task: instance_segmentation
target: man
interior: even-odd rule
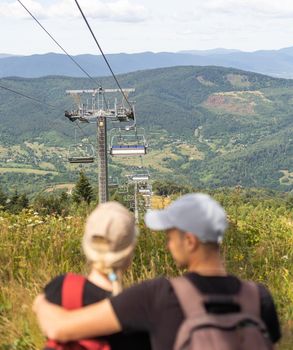
[[[119,295],[91,306],[75,311],[67,311],[49,303],[41,295],[36,299],[34,307],[38,317],[41,328],[48,337],[62,341],[74,340],[85,337],[110,334],[123,330],[147,331],[151,335],[152,349],[157,350],[168,350],[173,348],[177,332],[184,318],[179,302],[168,279],[162,277],[141,283],[126,290]],[[237,294],[241,288],[241,281],[236,277],[227,274],[220,253],[219,245],[223,238],[227,225],[226,213],[221,206],[209,196],[204,194],[188,194],[175,201],[167,209],[149,211],[145,218],[146,225],[153,230],[166,230],[167,236],[167,246],[178,266],[187,268],[186,278],[192,283],[204,294],[213,294],[226,296]],[[261,308],[260,313],[263,321],[266,325],[272,342],[277,342],[280,338],[280,329],[277,315],[271,295],[263,285],[258,286]],[[220,310],[220,312],[236,312],[230,309],[228,304],[228,310]],[[210,312],[219,312],[219,310],[210,310]]]

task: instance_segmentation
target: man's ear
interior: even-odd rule
[[[187,245],[187,249],[191,252],[197,250],[199,245],[199,241],[197,237],[194,234],[187,232],[185,233],[185,237]]]

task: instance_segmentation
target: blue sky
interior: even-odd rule
[[[156,52],[165,51],[174,52],[182,50],[208,49],[221,47],[251,51],[262,49],[278,49],[284,47],[293,46],[293,0],[277,0],[78,0],[87,15],[97,37],[106,53],[152,51]],[[54,37],[72,54],[92,53],[97,54],[97,50],[80,16],[74,0],[21,0],[36,16]],[[60,51],[32,20],[27,16],[25,11],[16,0],[0,0],[0,52],[26,55]]]

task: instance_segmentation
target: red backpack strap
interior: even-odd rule
[[[67,309],[70,310],[81,308],[83,305],[83,295],[86,279],[84,276],[71,273],[68,273],[65,278],[63,282],[62,291],[62,306]],[[110,350],[110,346],[105,342],[92,339],[84,339],[74,342],[77,350],[82,348],[89,350]],[[70,348],[74,349],[73,344]]]
[[[106,342],[98,340],[86,339],[87,340],[82,340],[78,341],[78,344],[85,348],[85,349],[90,350],[111,350],[110,345]]]
[[[80,308],[83,306],[83,295],[84,287],[86,280],[84,276],[71,273],[68,273],[65,277],[63,282],[62,289],[61,299],[61,303],[63,307],[69,310]]]
[[[58,342],[57,342],[53,340],[48,339],[46,342],[45,347],[45,349],[49,349],[58,350],[59,347]]]
[[[77,309],[83,307],[83,295],[86,279],[84,276],[71,273],[68,273],[65,277],[62,286],[61,303],[63,307],[69,310]],[[64,349],[76,349],[80,350],[81,348],[89,350],[111,350],[109,344],[106,342],[93,339],[85,339],[74,342],[66,344],[61,344],[52,340],[48,340],[46,346],[55,349],[53,350]]]
[[[205,299],[201,292],[185,277],[181,276],[176,278],[171,279],[170,282],[172,286],[176,296],[183,311],[186,318],[192,317],[196,314],[205,314],[206,310],[204,304]]]
[[[86,281],[85,277],[71,273],[67,273],[63,281],[61,293],[61,306],[69,310],[79,308],[83,306],[83,294],[84,286]],[[57,342],[49,339],[46,343],[46,348],[51,348],[56,350],[63,347]]]

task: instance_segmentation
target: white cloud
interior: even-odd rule
[[[191,1],[188,7],[186,5],[187,10],[177,12],[173,19],[180,21],[195,21],[201,18],[208,18],[212,15],[235,16],[239,17],[240,16],[258,17],[275,18],[293,18],[293,0],[287,0],[278,1],[274,0],[203,0],[196,0],[192,2]]]
[[[208,0],[202,3],[204,9],[209,11],[227,13],[238,13],[239,11],[243,13],[247,13],[251,15],[261,15],[271,17],[293,17],[293,2],[290,0],[284,0],[280,1],[272,0]]]
[[[79,3],[85,14],[88,18],[99,19],[104,21],[125,22],[141,22],[146,20],[149,16],[147,9],[142,5],[133,3],[129,0],[119,0],[103,2],[102,0],[81,0]],[[23,4],[39,19],[74,18],[80,17],[80,13],[75,3],[71,0],[59,0],[47,6],[36,0],[22,0]],[[19,19],[26,18],[30,18],[27,13],[17,1],[10,2],[6,1],[0,5],[0,17],[5,17]]]
[[[29,16],[28,15],[20,4],[16,1],[12,2],[5,2],[1,4],[0,5],[0,16],[3,18],[7,17],[8,18],[20,18],[18,19],[26,18]],[[42,5],[37,2],[38,1],[30,0],[26,0],[25,2],[25,6],[27,6],[31,12],[32,12],[37,15],[42,17],[44,13]]]

